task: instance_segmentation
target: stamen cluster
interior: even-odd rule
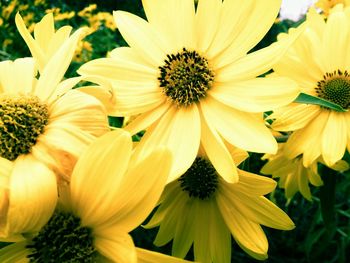
[[[182,188],[182,190],[188,192],[189,196],[192,197],[199,198],[203,200],[208,199],[213,196],[216,191],[218,184],[218,176],[215,169],[211,163],[206,159],[201,157],[197,157],[191,167],[178,179]]]
[[[211,87],[214,79],[214,75],[212,71],[209,67],[207,59],[204,58],[195,51],[189,51],[184,47],[182,51],[175,54],[167,55],[164,66],[159,67],[160,71],[160,76],[158,79],[165,95],[171,99],[178,107],[183,106],[185,107],[197,102],[201,99],[205,97],[207,92]]]
[[[93,243],[92,232],[90,228],[81,226],[81,219],[70,213],[55,212],[49,222],[44,226],[36,237],[32,239],[32,242],[26,247],[33,252],[28,257],[31,262],[39,263],[43,262],[63,262],[67,263],[84,262],[95,262],[95,258],[96,252]]]
[[[318,97],[325,99],[339,105],[345,109],[350,108],[350,76],[347,71],[343,72],[338,70],[331,73],[327,73],[323,76],[323,80],[319,81],[315,90]]]
[[[48,123],[49,114],[47,105],[41,102],[37,96],[20,96],[16,97],[4,96],[0,98],[0,156],[10,160],[15,160],[20,155],[30,153],[32,146],[36,143],[38,136],[44,132],[44,128]]]

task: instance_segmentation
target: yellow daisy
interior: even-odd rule
[[[143,160],[135,159],[132,155],[132,141],[130,136],[126,131],[118,130],[106,134],[95,141],[82,155],[76,165],[72,174],[70,187],[61,193],[61,201],[48,222],[36,232],[35,221],[30,221],[33,229],[29,228],[23,239],[0,250],[0,261],[4,263],[23,262],[114,262],[120,263],[149,262],[175,263],[185,261],[134,247],[132,239],[128,233],[139,225],[152,210],[161,194],[171,166],[171,155],[168,150],[162,149],[155,150]]]
[[[267,159],[269,161],[261,168],[261,173],[266,174],[271,174],[275,178],[279,178],[278,186],[285,189],[285,197],[289,200],[299,191],[303,197],[310,201],[311,201],[312,197],[310,190],[309,183],[317,187],[323,185],[323,182],[321,178],[318,173],[317,165],[317,161],[311,164],[307,169],[303,164],[302,156],[299,156],[293,159],[288,159],[284,154],[282,145],[276,155],[267,154],[263,156],[263,159]]]
[[[277,151],[277,143],[265,125],[261,113],[283,105],[294,100],[299,92],[294,82],[284,77],[267,78],[256,77],[269,70],[284,52],[292,39],[246,55],[262,38],[274,22],[280,6],[281,0],[249,0],[245,1],[231,0],[199,1],[196,11],[193,0],[144,0],[143,5],[148,21],[126,12],[116,11],[114,15],[119,30],[130,47],[117,48],[110,53],[110,58],[97,59],[82,66],[78,72],[82,75],[98,75],[111,81],[116,91],[116,110],[113,114],[120,116],[140,115],[124,129],[134,134],[142,130],[147,130],[137,150],[138,154],[145,154],[159,145],[165,145],[171,149],[174,154],[174,164],[168,181],[173,180],[185,172],[194,161],[201,141],[214,166],[227,181],[236,182],[238,178],[234,163],[222,139],[226,139],[231,144],[248,151],[273,153]]]
[[[344,6],[350,6],[350,0],[319,0],[316,4],[315,2],[315,7],[316,7],[320,8],[325,16],[328,16],[330,13],[333,7],[334,7],[338,4],[344,4]]]
[[[50,59],[57,51],[68,38],[72,30],[72,26],[64,26],[55,31],[54,20],[52,12],[46,15],[34,26],[34,32],[35,40],[31,35],[19,13],[17,13],[15,18],[15,22],[18,30],[22,37],[24,39],[30,50],[32,55],[36,60],[40,72],[42,71]]]
[[[276,74],[290,78],[296,81],[303,92],[315,96],[328,100],[339,105],[348,110],[350,106],[350,69],[348,48],[350,41],[350,8],[343,9],[342,5],[337,5],[326,21],[313,8],[308,12],[306,24],[307,28],[301,36],[274,68]],[[294,131],[285,145],[285,154],[289,159],[293,159],[303,153],[303,164],[308,168],[320,155],[328,166],[332,166],[343,157],[346,149],[350,150],[350,111],[340,112],[319,106],[294,103],[275,112],[270,118],[275,120],[271,127],[280,131]]]
[[[159,226],[159,231],[154,242],[158,246],[162,246],[173,239],[172,248],[172,254],[181,258],[185,257],[193,243],[194,256],[196,261],[204,263],[231,263],[231,235],[242,249],[251,256],[257,259],[262,260],[267,258],[268,244],[265,234],[260,225],[285,230],[293,229],[294,225],[290,218],[278,207],[263,196],[271,192],[276,187],[276,182],[272,179],[243,171],[238,169],[239,177],[239,182],[234,184],[227,183],[218,173],[205,155],[200,154],[189,169],[177,180],[167,185],[160,200],[160,204],[150,221],[145,227],[149,228]],[[247,158],[247,154],[242,154],[242,150],[231,151],[233,159],[238,164]]]
[[[42,210],[53,210],[57,197],[57,190],[55,172],[59,181],[68,181],[73,167],[78,157],[94,139],[109,130],[105,106],[96,98],[72,88],[76,83],[77,79],[67,79],[60,82],[71,61],[76,45],[84,31],[78,29],[61,47],[51,58],[37,80],[34,59],[30,58],[23,58],[12,61],[0,61],[0,154],[1,170],[1,184],[0,231],[1,236],[19,232],[26,229],[26,224],[34,218],[38,218]]]

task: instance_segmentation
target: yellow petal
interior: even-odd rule
[[[184,47],[191,49],[195,48],[194,47],[194,14],[195,16],[194,1],[162,0],[163,1],[152,0],[144,0],[142,2],[148,21],[158,32],[164,36],[168,44],[173,48],[166,50],[170,53],[180,50]]]
[[[267,78],[258,78],[250,80],[235,82],[228,82],[217,85],[207,93],[219,101],[229,106],[245,112],[262,112],[272,110],[290,103],[298,96],[300,91],[295,82],[287,78],[281,77],[271,77]]]
[[[232,191],[239,191],[243,192],[248,195],[254,196],[258,196],[265,195],[271,192],[275,189],[276,185],[275,181],[267,177],[258,175],[241,170],[239,170],[239,183],[232,187],[232,185],[226,184],[224,185],[226,185],[228,189],[232,188]]]
[[[272,228],[284,230],[289,230],[294,229],[295,225],[285,212],[279,208],[273,203],[266,198],[262,196],[257,197],[253,197],[247,196],[243,194],[237,194],[235,203],[238,207],[238,208],[244,216],[255,222]]]
[[[116,189],[119,187],[124,174],[128,166],[132,147],[132,143],[130,135],[126,132],[119,129],[112,132],[107,133],[94,141],[90,146],[82,155],[76,165],[72,174],[70,187],[71,191],[72,205],[73,209],[82,220],[83,225],[95,226],[112,216],[114,211],[110,211],[112,205],[118,197],[119,193]],[[110,190],[115,188],[115,192]]]
[[[204,115],[201,112],[201,142],[209,159],[215,168],[219,175],[223,177],[227,182],[234,183],[238,181],[238,177],[237,168],[229,151],[228,150],[219,134],[212,128],[208,125]]]
[[[29,48],[32,55],[36,60],[39,66],[39,69],[42,73],[43,67],[47,62],[47,59],[43,51],[40,47],[38,43],[34,39],[27,29],[23,20],[19,13],[17,13],[15,18],[15,22],[18,30],[24,40]]]
[[[122,232],[114,231],[110,231],[105,233],[101,236],[99,235],[95,237],[94,244],[95,247],[98,252],[113,262],[124,263],[137,263],[137,256],[136,249],[134,245],[133,241],[129,234]]]
[[[324,128],[322,139],[322,156],[325,162],[329,166],[331,166],[341,159],[342,159],[345,153],[347,141],[347,126],[346,119],[343,113],[339,113],[334,111],[331,111],[327,122]]]
[[[107,225],[116,225],[128,232],[134,229],[142,223],[151,212],[156,205],[168,179],[169,173],[172,163],[171,153],[167,149],[159,148],[151,152],[147,157],[142,160],[137,160],[136,166],[129,169],[124,176],[117,190],[118,195],[116,195],[113,203],[109,204],[109,212],[104,214],[104,219],[98,222],[99,228],[103,228]]]
[[[30,261],[27,257],[31,252],[30,250],[25,247],[29,244],[26,242],[19,242],[17,243],[11,244],[4,247],[0,249],[0,262],[5,263],[11,263],[15,262],[18,263],[26,263]]]
[[[8,234],[31,232],[38,231],[50,218],[55,208],[57,200],[57,187],[55,174],[43,164],[35,159],[30,155],[21,155],[16,159],[11,176],[10,181],[9,206],[7,215],[6,230]]]
[[[37,41],[40,48],[46,53],[48,52],[48,45],[55,32],[54,27],[54,20],[53,13],[47,13],[35,26],[34,31],[34,35],[35,41]]]
[[[323,63],[327,72],[332,72],[335,70],[342,69],[346,66],[346,62],[344,58],[344,50],[347,50],[349,45],[348,37],[349,33],[347,19],[345,13],[341,10],[334,12],[328,17],[323,36],[323,54]],[[340,27],[343,30],[339,30]]]
[[[0,62],[0,91],[12,94],[25,93],[32,93],[34,84],[34,79],[36,72],[34,59],[30,58],[21,58],[14,61],[6,61]]]
[[[144,20],[132,14],[126,12],[120,11],[114,11],[113,15],[119,30],[123,37],[131,48],[135,49],[140,56],[151,64],[156,67],[163,64],[166,57],[166,52],[164,48],[166,45],[164,41],[156,31]]]
[[[141,131],[144,130],[150,126],[163,116],[163,115],[168,109],[172,105],[168,103],[164,103],[162,104],[156,108],[142,114],[141,114],[134,119],[131,123],[127,125],[124,129],[128,131],[132,134],[136,134],[136,133]]]
[[[64,43],[57,52],[53,55],[45,66],[39,79],[35,91],[37,96],[44,100],[48,99],[55,94],[54,92],[57,86],[62,79],[71,62],[73,56],[78,42],[81,38],[87,34],[87,28],[80,28],[67,40]]]
[[[231,108],[209,97],[205,98],[207,99],[201,101],[201,108],[209,126],[215,128],[222,137],[230,143],[237,147],[238,147],[247,151],[271,153],[275,153],[277,150],[277,143],[272,135],[265,125],[262,118],[260,120],[254,115]]]
[[[158,262],[165,263],[172,263],[191,262],[189,261],[173,257],[159,253],[152,251],[139,248],[136,248],[137,256],[137,262],[140,263],[154,263]]]
[[[280,109],[276,111],[267,118],[270,119],[274,119],[272,124],[272,128],[279,131],[292,131],[297,130],[303,128],[316,117],[320,114],[320,109],[318,105],[304,104],[291,104],[291,105]]]
[[[216,33],[219,31],[220,16],[222,12],[222,8],[223,4],[221,0],[202,0],[198,2],[195,20],[196,25],[195,30],[196,28],[195,34],[196,32],[197,46],[198,50],[204,53],[208,50],[209,46],[211,45]]]
[[[259,259],[267,259],[268,242],[264,233],[259,224],[256,223],[247,218],[232,204],[224,197],[220,194],[217,198],[218,205],[226,224],[230,230],[234,238],[240,247],[246,252],[253,257]]]
[[[140,143],[135,150],[135,154],[142,156],[150,152],[155,148],[162,146],[169,148],[173,154],[173,165],[167,182],[169,182],[181,176],[192,164],[197,154],[200,141],[200,118],[197,106],[195,105],[185,108],[180,108],[172,107],[162,116],[160,120],[148,128]]]
[[[224,13],[231,13],[231,21],[223,20],[221,27],[226,29],[224,30],[220,30],[221,35],[219,34],[215,40],[216,45],[218,45],[217,49],[221,48],[222,52],[214,59],[218,61],[217,67],[222,67],[222,66],[230,63],[240,57],[245,55],[250,50],[263,38],[270,28],[278,14],[279,9],[281,4],[281,0],[272,0],[268,2],[261,0],[246,0],[246,1],[238,3],[234,1],[227,1],[228,3],[224,2],[223,11],[223,16],[225,17]],[[232,34],[227,36],[227,40],[223,39],[219,40],[220,35],[222,38],[226,32]],[[243,6],[238,8],[239,12],[236,11],[237,4]],[[232,22],[233,17],[238,17]],[[231,43],[226,41],[231,39]],[[225,41],[228,45],[225,46]]]

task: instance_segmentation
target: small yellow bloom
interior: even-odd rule
[[[336,6],[338,4],[342,4],[345,6],[350,6],[350,0],[320,0],[315,4],[315,8],[316,7],[320,8],[325,16],[328,16],[330,13],[332,8]]]
[[[279,187],[284,188],[285,190],[285,197],[289,200],[299,191],[303,196],[305,198],[310,201],[312,197],[309,186],[309,183],[317,187],[323,185],[323,182],[317,171],[317,161],[311,164],[307,169],[303,164],[302,156],[293,159],[289,159],[284,155],[283,150],[283,144],[280,144],[279,150],[276,155],[267,154],[263,156],[263,159],[267,159],[269,161],[261,168],[261,173],[266,174],[271,174],[275,178],[279,178]]]
[[[54,19],[55,21],[59,21],[73,18],[75,16],[75,12],[73,11],[69,11],[71,12],[60,13],[56,15],[55,15]]]
[[[6,20],[8,20],[10,16],[16,7],[18,3],[18,0],[12,0],[14,1],[9,1],[9,5],[8,5],[4,7],[3,6],[2,13],[2,18]]]
[[[86,7],[82,10],[78,12],[78,16],[83,17],[87,17],[91,16],[91,14],[95,9],[96,11],[97,5],[95,4],[90,4],[90,5]]]

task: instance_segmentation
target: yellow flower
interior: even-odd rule
[[[5,7],[3,7],[2,12],[2,18],[6,20],[8,20],[12,13],[16,7],[18,3],[18,1],[16,0],[12,1],[9,1],[9,4]]]
[[[194,256],[196,261],[204,263],[231,263],[231,235],[242,249],[251,256],[260,260],[267,258],[268,242],[261,225],[284,230],[294,229],[294,224],[286,214],[274,204],[263,196],[271,192],[276,187],[276,182],[272,179],[243,171],[238,169],[239,177],[239,182],[234,184],[228,183],[222,179],[205,155],[200,154],[189,169],[177,180],[167,185],[160,199],[160,205],[150,221],[146,226],[148,228],[160,226],[159,231],[154,242],[158,246],[162,246],[173,239],[172,248],[172,255],[179,257],[185,257],[193,243]],[[239,165],[248,155],[237,149],[231,152],[233,157]]]
[[[90,5],[86,7],[82,10],[78,12],[78,16],[83,17],[87,17],[91,16],[91,12],[95,10],[96,10],[97,6],[96,4],[90,4]]]
[[[68,38],[48,62],[37,80],[36,76],[35,63],[33,58],[23,58],[12,61],[0,61],[0,153],[1,167],[6,166],[6,170],[1,170],[1,201],[0,214],[1,236],[26,231],[28,223],[32,221],[37,223],[38,228],[46,219],[39,220],[38,215],[41,211],[52,210],[57,198],[56,174],[59,182],[68,181],[73,167],[78,157],[94,139],[109,130],[105,107],[99,100],[76,89],[72,89],[81,78],[72,78],[61,81],[69,65],[78,41],[84,33],[83,30],[78,30],[72,36]]]
[[[338,4],[342,4],[345,6],[349,6],[350,4],[350,0],[320,0],[315,4],[315,8],[316,7],[320,8],[325,16],[328,16],[330,13],[332,8],[336,6]]]
[[[175,263],[184,261],[141,249],[135,248],[131,237],[128,233],[142,223],[142,222],[152,210],[160,196],[169,172],[171,163],[171,154],[166,149],[157,149],[143,160],[135,159],[132,155],[132,141],[130,136],[126,131],[118,130],[106,134],[94,142],[82,155],[76,165],[72,174],[70,187],[61,192],[61,200],[56,210],[45,225],[38,231],[29,228],[30,235],[26,234],[23,240],[8,246],[0,250],[0,261],[4,263],[23,262],[47,262],[53,261],[58,262],[116,262],[120,263],[149,262]],[[31,221],[31,226],[35,226],[35,221]]]
[[[34,26],[34,34],[35,38],[33,38],[28,29],[27,29],[23,20],[19,14],[16,14],[15,21],[19,32],[25,41],[31,52],[33,57],[35,58],[38,64],[39,70],[41,72],[43,71],[45,66],[51,58],[68,38],[71,32],[72,28],[71,26],[64,26],[55,31],[53,14],[49,13],[43,17],[41,21]],[[87,34],[87,30],[85,30],[85,35]]]
[[[350,70],[348,46],[350,38],[350,9],[343,10],[342,5],[336,5],[326,23],[322,16],[313,9],[309,11],[306,22],[307,28],[293,46],[274,68],[276,74],[290,78],[296,81],[304,93],[319,97],[340,105],[346,109],[350,109]],[[286,143],[284,152],[289,159],[293,159],[303,153],[303,163],[307,168],[321,155],[327,165],[331,166],[343,157],[346,149],[350,150],[350,111],[344,112],[339,112],[315,105],[298,104],[294,103],[276,111],[269,117],[275,120],[271,127],[280,131],[294,131]]]
[[[106,12],[99,12],[98,14],[97,12],[97,16],[99,20],[99,21],[103,21],[103,22],[107,28],[112,29],[110,30],[115,30],[116,28],[113,16],[110,13]]]
[[[76,12],[73,11],[69,12],[60,13],[56,15],[55,15],[54,19],[55,21],[59,21],[63,20],[70,19],[75,16],[75,13]]]
[[[167,0],[161,1],[150,0],[142,2],[149,22],[127,12],[116,11],[114,15],[118,28],[130,47],[117,48],[110,53],[111,57],[89,62],[81,67],[78,72],[83,75],[98,75],[111,81],[116,88],[116,112],[110,114],[121,116],[141,115],[125,128],[133,134],[146,129],[146,133],[137,150],[141,155],[160,145],[165,145],[173,151],[175,160],[169,180],[174,180],[188,169],[196,157],[200,142],[202,142],[212,163],[228,182],[236,182],[238,178],[234,163],[222,139],[245,150],[256,152],[268,152],[273,153],[277,151],[277,143],[266,127],[261,113],[293,101],[299,92],[294,82],[286,78],[255,78],[268,70],[285,51],[290,40],[246,55],[263,37],[274,22],[280,6],[280,1],[251,0],[243,1],[224,0],[200,1],[195,12],[194,0]]]
[[[91,43],[87,41],[81,41],[78,45],[73,58],[73,61],[79,62],[83,62],[88,61],[91,57],[93,49]]]
[[[267,174],[271,174],[274,178],[279,177],[279,187],[284,188],[285,190],[285,197],[289,200],[299,191],[303,197],[310,201],[312,197],[308,183],[310,183],[315,186],[320,186],[324,184],[321,178],[318,173],[317,165],[317,161],[313,162],[307,169],[303,164],[302,156],[299,156],[293,159],[289,159],[284,155],[283,148],[283,144],[280,144],[279,152],[275,155],[266,154],[262,159],[268,159],[268,161],[262,168],[260,173]]]

